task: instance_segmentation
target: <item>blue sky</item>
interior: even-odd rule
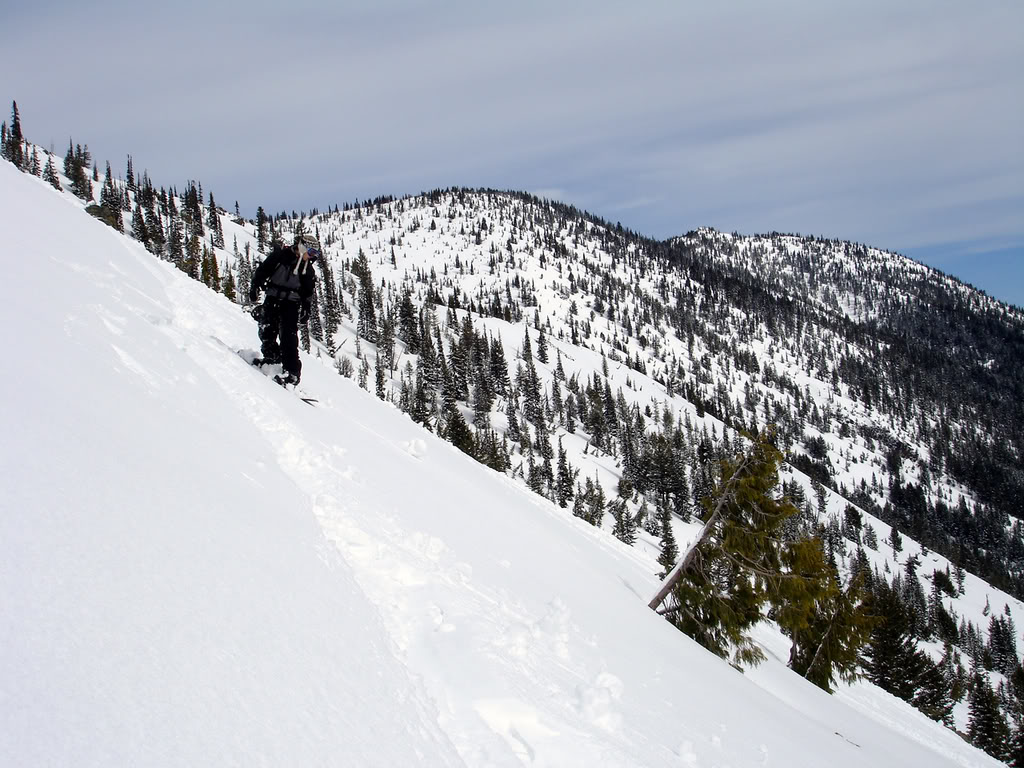
[[[1021,2],[735,2],[727,4],[586,2],[430,3],[414,0],[354,2],[181,2],[150,8],[136,0],[86,4],[42,0],[5,11],[0,37],[0,99],[17,99],[28,138],[63,153],[70,136],[122,172],[127,154],[161,186],[198,178],[223,206],[239,201],[243,212],[301,210],[385,194],[402,195],[452,185],[524,190],[566,202],[653,237],[668,237],[703,225],[744,233],[787,231],[853,240],[904,253],[976,285],[997,298],[1024,306],[1024,8]]]

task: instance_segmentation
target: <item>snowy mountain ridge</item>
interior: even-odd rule
[[[346,269],[357,252],[363,248],[382,291],[381,306],[392,300],[397,306],[403,288],[408,286],[418,309],[423,306],[432,287],[443,300],[455,296],[451,319],[463,323],[470,304],[477,310],[470,321],[504,343],[506,351],[519,350],[524,330],[537,348],[540,343],[539,329],[544,329],[554,355],[560,355],[568,378],[584,380],[597,374],[605,375],[610,385],[621,391],[626,402],[652,412],[646,417],[656,423],[671,412],[671,419],[692,424],[698,436],[701,424],[718,438],[744,409],[733,404],[745,396],[753,377],[741,377],[728,359],[714,359],[720,339],[694,334],[693,351],[680,336],[672,337],[660,321],[665,309],[654,297],[666,297],[665,282],[678,277],[673,270],[648,260],[638,245],[607,247],[617,234],[585,219],[559,239],[537,227],[530,233],[527,224],[542,220],[543,214],[529,209],[522,196],[453,191],[305,218],[304,225],[317,231],[328,249],[343,297],[351,302],[350,319],[342,322],[331,345],[343,358],[356,350],[355,309],[357,295]],[[565,753],[548,726],[540,724],[532,705],[507,700],[469,707],[475,712],[467,715],[465,690],[457,690],[456,711],[443,728],[466,764],[486,764],[501,752],[500,743],[525,762],[540,755],[551,764],[582,763],[586,752],[575,742]],[[328,536],[341,550],[348,561],[359,561],[360,588],[372,594],[374,605],[386,604],[389,599],[403,602],[402,590],[418,583],[414,575],[387,582],[384,574],[409,570],[401,566],[408,559],[427,564],[458,535],[449,529],[445,536],[420,541],[426,554],[405,548],[401,557],[392,554],[386,568],[371,554],[410,537],[396,534],[384,545],[373,541],[381,525],[402,529],[402,518],[379,517],[372,528],[354,532],[324,510],[344,506],[328,487],[310,491],[319,482],[301,469],[304,464],[287,451],[278,453],[277,463],[288,468],[314,500],[314,510]],[[558,431],[582,477],[593,475],[611,497],[622,472],[621,459],[613,445],[595,440],[593,425],[580,423],[578,432]],[[583,686],[575,707],[578,712],[591,713],[591,724],[617,734],[612,740],[624,740],[636,749],[631,737],[622,737],[622,716],[608,706],[621,698],[623,677],[615,673],[598,673],[591,688]],[[538,637],[550,638],[555,659],[564,659],[566,614],[560,598],[541,615],[533,613],[511,654],[517,658],[528,658]],[[1018,613],[1021,604],[967,574],[965,594],[948,602],[959,614],[979,621],[989,597],[997,610],[1005,603]],[[886,455],[850,438],[845,444],[828,440],[827,451],[847,466],[837,474],[839,486],[855,487],[859,479],[872,490],[861,462],[853,461],[855,449],[871,454],[878,470],[885,466]],[[178,315],[169,323],[180,334],[179,324],[202,340],[203,326],[224,324],[222,309],[212,310],[190,293],[200,287],[189,285],[174,301],[196,313],[202,321]],[[658,537],[641,534],[635,548],[623,550],[647,590],[630,585],[632,599],[653,589]],[[246,246],[255,255],[259,235],[251,223],[236,224],[223,214],[220,221],[229,242],[234,240],[240,249],[236,258],[233,247],[219,251],[230,269],[239,269]],[[407,607],[391,611],[388,633],[403,651],[422,645],[423,616],[412,621]],[[940,570],[949,568],[949,562],[906,539],[901,557],[870,554],[877,567],[901,569],[907,556],[915,555]],[[732,337],[784,369],[778,378],[800,376],[802,361],[793,350],[790,362],[784,354],[775,358],[769,351],[772,341],[744,340],[741,332]],[[329,349],[314,342],[313,355],[325,362],[326,379],[312,361],[307,361],[306,386],[332,392],[338,378],[326,357]],[[828,409],[854,416],[860,413],[868,424],[873,415],[852,397],[838,397],[823,388],[813,404],[827,403]],[[434,438],[416,437],[415,427],[398,429],[406,437],[398,441],[407,456],[418,462],[435,450]],[[117,369],[131,371],[157,389],[150,366],[137,360],[136,349],[117,346]],[[398,347],[406,360],[399,359],[390,373],[386,398],[399,403],[403,384],[411,383],[401,365],[420,357]],[[678,760],[714,759],[698,742],[684,741],[672,747]],[[950,500],[968,490],[951,479],[939,479],[929,486],[937,498]],[[833,490],[824,490],[826,518],[840,519],[848,500]],[[234,337],[222,343],[230,347],[254,344],[252,327],[236,316]],[[448,634],[458,629],[435,599],[430,618],[438,632]],[[436,326],[449,344],[459,330],[442,308],[434,311]],[[308,453],[304,447],[298,452],[315,466],[329,466],[338,458],[329,451]],[[619,758],[607,759],[605,764],[660,764],[647,752],[641,762],[629,762],[639,754],[626,752]],[[217,366],[232,382],[239,373],[202,351],[202,367]],[[449,563],[454,569],[436,581],[473,582],[458,563]],[[502,435],[509,430],[499,404],[494,406],[488,419]],[[868,685],[861,684],[845,695],[848,700],[875,701]],[[555,361],[537,365],[547,389],[555,379]],[[679,517],[672,520],[682,542],[692,533],[693,523]],[[238,384],[231,397],[252,401],[246,390],[254,385],[251,377]],[[350,409],[358,402],[373,403],[373,397],[353,391],[344,401]],[[443,674],[435,671],[433,697],[453,682]],[[785,650],[777,648],[779,638],[769,633],[762,641],[785,661]],[[494,746],[480,751],[479,741],[483,732],[500,735]],[[484,612],[485,603],[464,609],[463,623],[473,623],[472,617]],[[604,549],[615,541],[605,532],[586,536]],[[284,218],[275,224],[286,237],[300,219]],[[890,538],[887,524],[864,514],[881,537]],[[288,428],[266,423],[267,429],[294,444]],[[750,673],[750,677],[774,679],[774,666]],[[783,395],[765,386],[759,397],[764,402]],[[814,487],[803,473],[794,475],[812,497]],[[585,598],[577,594],[567,615],[573,615]],[[512,450],[511,457],[522,468],[528,458]],[[711,383],[730,381],[723,397]],[[588,533],[587,525],[571,527],[573,537]],[[119,318],[107,316],[103,325],[116,329]],[[687,389],[698,396],[689,402],[677,393]],[[454,472],[461,483],[467,469],[460,463]],[[414,501],[405,497],[395,508],[404,510]],[[513,201],[509,210],[494,204],[494,200]],[[189,336],[185,343],[202,347],[206,344]],[[721,319],[740,313],[714,310]],[[373,492],[387,485],[387,478],[382,475]],[[632,511],[638,511],[641,499],[628,501]],[[611,528],[611,519],[598,520],[599,527]],[[526,323],[509,322],[520,311]],[[802,386],[818,388],[822,384],[809,379]],[[84,264],[73,269],[90,272],[95,266]],[[961,729],[966,719],[962,710],[956,718]],[[928,741],[936,736],[926,729],[921,740]],[[358,366],[370,355],[350,358]],[[533,505],[550,511],[547,502],[537,501]],[[711,738],[710,744],[722,746],[721,736]],[[677,632],[672,641],[688,644]],[[918,470],[909,467],[897,469],[908,474]],[[210,295],[210,306],[218,306],[215,296]],[[470,652],[478,651],[480,646],[469,643]],[[337,438],[324,436],[324,445]],[[622,557],[621,545],[612,549]],[[705,301],[694,292],[694,302]],[[492,491],[480,491],[489,499]],[[478,716],[487,727],[481,730]],[[623,289],[619,296],[611,288]],[[386,474],[384,466],[374,468]],[[447,722],[443,711],[439,721]]]

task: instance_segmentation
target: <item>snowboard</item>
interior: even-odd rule
[[[245,349],[236,351],[240,357],[284,389],[293,393],[301,400],[314,408],[319,402],[316,398],[311,397],[296,385],[288,383],[283,378],[284,373],[281,364],[268,364],[263,362],[258,353],[253,350]]]

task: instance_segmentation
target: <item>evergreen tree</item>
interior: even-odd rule
[[[167,244],[167,259],[184,272],[188,271],[183,248],[183,235],[181,223],[179,218],[175,215],[171,217],[168,229]]]
[[[201,278],[200,270],[201,266],[201,243],[198,232],[193,231],[186,243],[185,250],[185,256],[183,262],[183,271],[197,281]]]
[[[921,671],[915,682],[916,691],[911,702],[917,709],[932,719],[949,726],[953,725],[952,713],[954,704],[950,684],[943,674],[941,668],[922,654],[921,659]]]
[[[1008,759],[1007,749],[1010,745],[1011,732],[999,708],[999,700],[985,677],[976,671],[972,681],[972,687],[969,703],[968,740],[974,745],[999,760]]]
[[[320,284],[314,281],[314,290],[311,298],[309,318],[307,322],[310,337],[324,344],[324,333],[320,309],[321,302],[320,297]]]
[[[114,183],[109,162],[106,165],[105,179],[101,191],[100,205],[103,218],[107,223],[119,232],[123,232],[122,207],[122,198]]]
[[[407,350],[413,354],[418,354],[421,338],[418,327],[416,310],[412,300],[411,289],[404,287],[398,310],[398,336],[406,345]]]
[[[7,132],[6,140],[3,146],[3,156],[18,168],[21,169],[26,169],[26,160],[23,149],[23,138],[19,112],[16,101],[12,101],[12,112],[11,125]]]
[[[827,571],[818,546],[813,559],[806,562],[802,575],[811,580],[824,579],[824,589],[807,609],[788,612],[780,605],[778,612],[780,626],[789,634],[793,642],[788,664],[794,671],[830,693],[836,676],[850,683],[857,678],[860,661],[860,650],[870,637],[873,622],[867,612],[861,585],[856,577],[844,591],[833,572]],[[784,606],[799,605],[801,601],[786,601]]]
[[[675,565],[679,557],[679,553],[671,522],[671,513],[667,507],[660,510],[657,518],[661,535],[661,542],[660,553],[657,561],[662,567],[661,577],[666,577]]]
[[[325,342],[330,349],[334,349],[334,338],[340,325],[342,316],[340,300],[330,264],[326,258],[321,258],[317,260],[321,273],[321,282],[323,286],[324,330]],[[385,359],[389,372],[391,369],[391,359]]]
[[[210,231],[213,246],[217,248],[224,248],[225,245],[222,226],[218,208],[214,200],[212,190],[209,194],[209,200],[207,212],[207,225]]]
[[[606,509],[606,497],[602,486],[596,479],[592,481],[588,478],[589,493],[587,495],[588,508],[587,513],[587,520],[596,527],[601,527]]]
[[[141,243],[148,249],[150,245],[149,237],[141,207],[137,202],[133,209],[132,218],[132,236]]]
[[[489,387],[483,375],[482,370],[478,369],[476,381],[474,382],[472,393],[473,420],[476,427],[483,430],[490,428],[490,411],[492,404],[492,396],[489,391]]]
[[[490,347],[489,360],[490,377],[496,395],[500,397],[507,397],[511,386],[508,367],[500,337],[496,336],[492,339]]]
[[[517,401],[513,393],[506,402],[506,413],[508,425],[506,433],[509,439],[518,442],[521,438],[521,432],[519,422],[517,416]]]
[[[612,505],[612,511],[614,522],[612,534],[628,545],[632,546],[635,542],[636,534],[636,521],[629,513],[625,499],[619,498]]]
[[[375,363],[375,393],[380,400],[386,400],[385,380],[384,373],[384,365],[380,352],[378,351]]]
[[[222,285],[221,290],[225,297],[231,301],[237,303],[238,296],[235,279],[232,271],[225,261],[224,269],[222,271],[224,275],[222,279]]]
[[[88,202],[93,199],[93,188],[87,172],[91,159],[87,145],[84,149],[80,144],[73,147],[69,144],[69,149],[64,161],[65,167],[65,175],[71,180],[71,191],[78,197]]]
[[[459,410],[455,407],[445,415],[445,437],[464,453],[471,456],[475,455],[475,444],[472,432]]]
[[[574,474],[571,466],[568,461],[566,452],[562,444],[561,438],[558,439],[558,453],[555,487],[555,499],[559,506],[563,508],[567,507],[569,501],[573,496]],[[514,411],[511,415],[514,419]]]
[[[870,600],[871,614],[877,618],[870,640],[865,648],[866,670],[868,678],[876,685],[908,702],[912,701],[918,686],[918,681],[925,670],[925,659],[922,653],[918,650],[912,634],[912,625],[899,592],[883,580],[878,579]]]
[[[146,209],[146,219],[145,223],[148,240],[148,247],[150,252],[158,256],[163,256],[166,245],[166,239],[161,221],[159,215],[155,212],[154,208],[151,207]]]
[[[1007,750],[1006,759],[1011,768],[1024,768],[1024,717],[1019,718],[1015,727]]]
[[[378,333],[374,294],[373,279],[368,260],[364,252],[361,248],[352,267],[352,273],[359,280],[357,333],[369,342],[374,343],[378,340]]]
[[[585,493],[577,484],[577,487],[574,495],[573,510],[573,515],[578,518],[585,519],[587,518],[587,509]]]
[[[43,179],[58,191],[62,191],[62,187],[53,163],[52,156],[48,156],[47,162],[43,174]]]
[[[902,538],[898,530],[894,526],[891,531],[890,540],[894,557],[900,552],[902,551]]]
[[[261,205],[257,210],[256,223],[257,251],[264,254],[267,250],[267,230],[268,220],[264,210]]]
[[[745,453],[721,462],[721,480],[705,503],[705,525],[685,556],[679,561],[650,606],[656,609],[670,592],[673,600],[665,613],[685,633],[721,657],[732,655],[734,663],[758,663],[764,656],[748,637],[748,630],[761,620],[763,606],[770,601],[777,606],[785,604],[791,616],[807,615],[825,588],[820,575],[806,575],[814,569],[814,546],[805,541],[791,543],[780,538],[784,521],[798,511],[786,498],[775,495],[782,454],[772,445],[769,434],[759,435]]]

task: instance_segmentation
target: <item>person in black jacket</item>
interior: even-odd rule
[[[298,352],[298,325],[308,323],[315,280],[313,262],[321,256],[322,250],[316,238],[310,235],[297,235],[291,247],[278,247],[258,266],[253,275],[249,295],[250,302],[258,302],[260,290],[266,290],[259,327],[263,358],[253,362],[258,365],[282,363],[284,373],[280,383],[298,384],[301,373],[301,363]]]

